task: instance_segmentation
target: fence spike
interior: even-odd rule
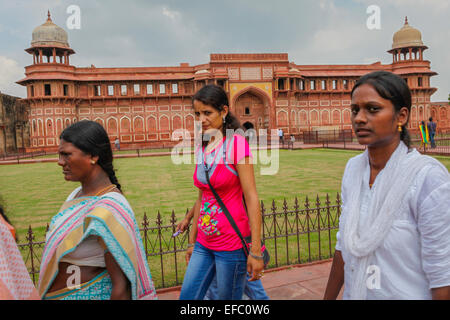
[[[287,213],[288,209],[288,205],[286,199],[287,198],[284,198],[283,207],[284,213]]]
[[[171,219],[171,224],[174,226],[177,220],[176,219],[174,210],[172,210]]]
[[[29,243],[32,243],[35,237],[34,236],[33,231],[31,227],[31,225],[29,225],[29,226],[26,239]]]
[[[319,208],[321,204],[320,199],[318,194],[317,193],[316,200],[316,204],[317,208]]]
[[[276,213],[276,209],[275,200],[272,200],[272,208],[271,208],[273,213]]]
[[[156,220],[156,224],[160,227],[162,223],[160,211],[158,210],[157,218]]]
[[[148,218],[145,211],[144,214],[144,215],[142,224],[145,230],[146,228],[147,230],[148,224],[149,226],[148,220]]]
[[[261,199],[260,203],[261,201],[261,212],[263,216],[265,213],[265,209],[266,211],[264,204],[264,203]]]
[[[327,207],[329,207],[331,203],[330,200],[328,192],[326,195],[326,202],[325,202]]]

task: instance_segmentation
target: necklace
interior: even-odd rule
[[[98,196],[104,193],[108,193],[105,191],[112,191],[115,187],[116,189],[116,185],[114,184],[112,184],[102,189],[94,195],[97,196]]]
[[[112,184],[102,189],[93,196],[98,196],[104,193],[111,191],[116,188],[116,185],[114,184]],[[80,189],[74,198],[78,198],[80,195],[82,191],[82,189]]]

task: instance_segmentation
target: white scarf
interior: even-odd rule
[[[369,209],[368,215],[364,225],[359,225],[361,202],[361,191],[363,187],[363,175],[369,164],[368,153],[367,149],[361,156],[354,159],[354,163],[349,169],[359,172],[356,181],[352,181],[352,187],[345,207],[348,208],[343,229],[344,245],[353,256],[354,270],[353,280],[349,289],[350,299],[365,299],[367,294],[366,273],[371,256],[383,241],[390,230],[406,194],[420,169],[431,162],[436,163],[437,161],[430,157],[421,155],[414,149],[409,153],[405,143],[401,142],[391,156],[383,170],[383,174],[378,174],[377,183],[373,188],[373,204]]]

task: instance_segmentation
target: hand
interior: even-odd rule
[[[190,219],[186,218],[185,218],[177,225],[176,230],[177,231],[179,231],[184,232],[187,228],[190,222]]]
[[[252,277],[248,281],[252,281],[259,280],[263,275],[264,264],[263,260],[253,258],[253,257],[249,255],[248,257],[247,264],[247,271],[251,276]]]
[[[192,255],[194,247],[193,249],[193,247],[189,247],[186,252],[185,261],[186,259],[186,264],[189,264],[190,259]]]

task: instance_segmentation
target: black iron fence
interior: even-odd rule
[[[54,152],[50,153],[48,153],[45,151],[41,151],[25,152],[25,150],[23,150],[19,152],[10,153],[6,153],[0,154],[0,160],[15,160],[19,161],[21,159],[29,159],[29,158],[33,159],[37,157],[41,157],[46,155],[49,154],[54,154]]]
[[[351,129],[338,129],[334,130],[324,130],[310,131],[302,132],[301,138],[304,144],[321,144],[325,142],[330,143],[349,143],[353,141],[353,134]]]
[[[412,146],[414,147],[420,152],[424,154],[448,155],[450,155],[450,137],[438,137],[436,138],[435,139],[435,146],[432,147],[431,144],[423,144],[421,139],[412,139]]]
[[[334,129],[332,130],[319,130],[307,131],[292,135],[285,135],[280,143],[280,147],[286,149],[295,149],[298,143],[313,145],[319,145],[325,148],[332,148],[358,150],[366,148],[358,144],[357,140],[351,129]],[[142,147],[128,147],[117,149],[112,142],[112,148],[114,152],[114,156],[125,157],[129,156],[134,157],[139,157],[148,155],[149,153],[165,155],[172,152],[176,148],[181,148],[180,142],[164,142],[158,145]],[[436,145],[433,149],[430,144],[424,145],[421,142],[420,135],[416,132],[410,133],[413,148],[417,148],[420,152],[433,154],[450,155],[450,133],[439,131],[435,138]],[[0,161],[9,160],[17,161],[19,164],[21,159],[33,159],[39,157],[48,157],[57,158],[58,156],[56,152],[36,151],[26,153],[22,151],[17,153],[1,154]],[[270,149],[272,145],[272,137],[267,135],[267,145]],[[290,139],[293,135],[293,140]]]
[[[273,200],[269,209],[261,200],[262,218],[262,239],[268,249],[271,256],[268,268],[280,267],[286,265],[299,264],[333,257],[339,220],[341,200],[338,193],[333,201],[328,194],[321,200],[318,195],[313,201],[307,197],[301,203],[296,197],[290,207],[285,199],[280,207]],[[156,219],[152,221],[145,213],[143,218],[141,232],[144,248],[156,288],[165,288],[181,284],[187,266],[185,260],[185,252],[187,248],[189,229],[177,237],[173,237],[178,223],[174,212],[168,217],[164,217],[158,212]],[[26,237],[26,241],[18,244],[31,278],[36,285],[38,281],[40,262],[45,241],[36,241],[34,232],[30,226]]]

